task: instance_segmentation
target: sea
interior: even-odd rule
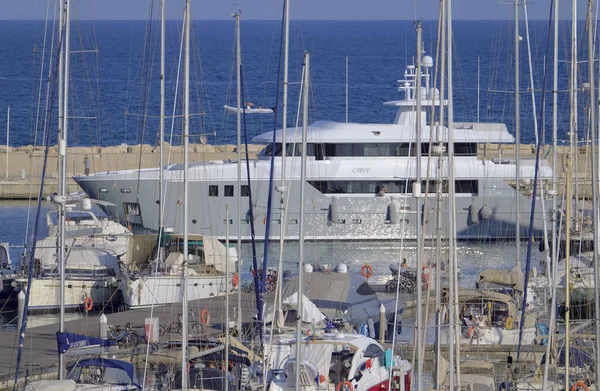
[[[157,145],[159,127],[160,25],[159,21],[98,21],[82,20],[72,24],[69,89],[69,146],[137,144]],[[407,65],[414,64],[416,53],[416,23],[405,21],[325,21],[293,20],[290,24],[289,76],[290,86],[288,126],[299,124],[298,110],[304,53],[310,53],[310,119],[372,123],[392,123],[396,112],[382,103],[404,97],[398,90]],[[7,123],[7,132],[0,131],[0,145],[7,143],[13,146],[55,144],[58,98],[56,94],[57,41],[52,22],[39,21],[1,21],[0,26],[0,123]],[[506,21],[455,21],[453,44],[454,117],[456,121],[502,122],[514,134],[514,23]],[[217,21],[194,20],[192,27],[190,82],[191,141],[213,144],[235,144],[235,117],[222,109],[225,104],[236,106],[234,19]],[[552,48],[548,21],[530,21],[527,35],[524,22],[520,23],[520,118],[522,143],[535,143],[537,128],[546,143],[552,143],[551,121]],[[241,16],[242,77],[243,100],[265,107],[281,107],[282,45],[280,21],[245,21]],[[345,263],[357,271],[366,261],[374,267],[376,283],[384,283],[389,276],[389,264],[405,258],[414,263],[415,242],[393,241],[306,243],[306,262],[325,264]],[[182,22],[168,20],[166,35],[165,83],[166,87],[166,138],[172,144],[181,144],[182,61],[181,50]],[[513,267],[516,256],[515,242],[459,242],[458,249],[462,286],[473,286],[477,273],[488,267]],[[0,201],[0,242],[10,242],[13,262],[17,266],[24,248],[32,243],[37,201]],[[251,143],[253,136],[281,127],[281,109],[270,115],[250,116],[244,122],[244,139]],[[422,21],[423,51],[436,61],[438,30],[437,21]],[[568,82],[569,35],[561,32],[559,75],[559,91],[566,91]],[[558,143],[565,144],[569,120],[568,94],[559,93],[559,114]],[[297,263],[298,243],[290,243],[285,246],[284,267],[293,270]],[[44,235],[46,213],[51,206],[42,200],[39,215],[40,236]],[[585,123],[586,96],[583,91],[579,100],[581,123]],[[542,258],[535,243],[532,265],[538,267]],[[580,38],[579,56],[585,60],[587,44]],[[242,249],[242,258],[249,259],[252,248],[246,243]],[[439,79],[434,66],[430,84],[438,86]],[[579,75],[587,75],[587,64],[583,61],[579,67]],[[521,243],[521,259],[525,259],[527,244]],[[270,260],[278,259],[277,250],[273,245]],[[427,256],[435,258],[435,249],[426,249]],[[0,321],[10,327],[10,315]],[[578,131],[582,140],[587,132],[583,127]],[[52,323],[57,317],[46,316]],[[257,250],[262,258],[262,244]]]

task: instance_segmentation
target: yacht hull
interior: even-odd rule
[[[387,194],[382,197],[375,194],[324,194],[312,185],[317,181],[309,180],[304,193],[306,240],[394,240],[400,238],[416,240],[416,219],[417,200],[409,193]],[[253,169],[251,187],[253,208],[249,208],[249,197],[243,196],[241,210],[237,211],[237,203],[234,197],[226,196],[225,189],[237,189],[237,180],[220,178],[216,172],[210,175],[205,172],[215,168],[210,165],[196,167],[196,172],[192,171],[189,191],[192,201],[189,206],[189,233],[210,235],[222,240],[226,237],[225,208],[229,205],[229,240],[237,240],[238,224],[242,240],[251,241],[250,210],[254,221],[255,239],[264,241],[268,215],[271,220],[270,240],[280,240],[281,194],[273,189],[272,210],[267,214],[269,182],[265,177],[269,161],[257,161]],[[509,179],[488,179],[480,178],[477,193],[456,194],[456,231],[458,240],[513,239],[519,226],[522,239],[527,237],[532,198],[521,195],[521,223],[516,225],[515,199],[517,192],[508,183]],[[134,170],[98,174],[74,178],[90,197],[114,204],[121,223],[134,228],[152,231],[158,231],[159,204],[158,168],[140,171]],[[183,186],[178,174],[165,169],[167,184],[164,206],[165,226],[183,231],[181,202]],[[285,240],[297,240],[299,236],[299,179],[291,179],[285,194],[286,218]],[[440,233],[435,226],[435,194],[430,193],[426,204],[424,232],[426,236],[448,238],[447,224],[442,224]],[[541,237],[544,231],[542,202],[537,198],[533,228],[535,237]],[[442,194],[441,216],[447,216],[448,194]],[[221,171],[235,170],[235,164],[225,163]],[[211,187],[217,190],[219,196],[209,196]],[[105,212],[115,214],[113,209]]]
[[[122,279],[119,284],[119,289],[121,290],[124,304],[131,308],[141,308],[148,307],[152,305],[164,305],[168,304],[181,303],[182,299],[182,280],[181,275],[162,275],[158,276],[149,276],[134,278]],[[222,275],[197,276],[187,276],[187,300],[190,301],[225,295],[227,291],[232,291],[234,288],[230,280],[228,290],[226,277]]]
[[[84,306],[84,302],[89,296],[92,300],[93,307],[100,307],[112,303],[118,304],[120,300],[120,295],[118,295],[116,279],[112,278],[104,279],[71,279],[67,278],[65,281],[65,308],[76,309]],[[56,278],[33,278],[31,288],[29,292],[29,300],[28,311],[33,312],[43,310],[58,310],[60,305],[59,301],[60,293],[60,279]],[[14,280],[19,289],[27,290],[28,286],[26,278]]]

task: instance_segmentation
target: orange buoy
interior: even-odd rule
[[[86,311],[91,311],[93,307],[93,302],[92,298],[88,296],[88,297],[85,298],[84,303],[84,307]]]
[[[349,391],[353,391],[353,387],[349,380],[343,380],[345,381],[340,381],[336,387],[336,391],[344,391],[344,390],[347,386],[347,390]]]
[[[209,314],[207,309],[203,309],[201,313],[201,315],[200,319],[203,324],[208,324],[209,320]]]
[[[588,391],[589,389],[587,385],[581,380],[580,380],[574,384],[571,388],[570,391],[574,391],[581,390]]]
[[[234,288],[238,286],[239,282],[239,277],[237,273],[234,273],[232,283]]]
[[[473,336],[474,332],[474,326],[470,326],[467,331],[466,335],[469,339],[470,338]]]
[[[363,277],[368,278],[373,274],[373,269],[369,264],[365,264],[361,269],[361,273]]]

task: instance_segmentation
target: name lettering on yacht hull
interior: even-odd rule
[[[370,168],[353,168],[352,171],[352,173],[357,174],[368,174],[370,170]]]

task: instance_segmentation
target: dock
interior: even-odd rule
[[[100,147],[68,147],[67,158],[68,192],[81,190],[71,177],[84,174],[84,159],[87,154],[92,172],[98,172],[159,167],[159,147],[144,144],[132,145],[122,144],[118,146]],[[30,146],[12,147],[0,146],[0,200],[34,199],[38,196],[45,153],[45,148]],[[189,148],[190,162],[220,161],[237,161],[237,147],[233,145],[218,145],[192,144]],[[573,178],[579,185],[579,197],[588,199],[591,195],[591,157],[589,147],[584,146],[577,149],[578,172]],[[478,157],[482,160],[497,160],[514,159],[517,147],[513,144],[500,145],[490,143],[478,145]],[[58,153],[56,145],[48,148],[48,160],[45,184],[43,195],[45,197],[55,192],[58,184],[57,171]],[[569,147],[561,146],[557,148],[557,171],[559,182],[559,189],[563,189],[564,177],[564,168]],[[165,162],[171,156],[170,163],[181,163],[183,159],[183,146],[170,146],[166,144],[165,149]],[[535,146],[530,144],[520,146],[520,153],[523,159],[533,159],[535,155]],[[548,145],[541,149],[540,157],[552,165],[552,150]],[[255,159],[259,151],[263,149],[264,145],[249,144],[248,148],[249,158]],[[522,184],[524,195],[531,184]],[[245,146],[241,150],[245,154]]]
[[[37,379],[54,376],[58,373],[58,355],[56,333],[58,329],[58,323],[50,325],[28,328],[26,335],[21,362],[20,379],[23,380],[28,377]],[[177,321],[177,315],[182,313],[182,304],[178,303],[159,307],[132,310],[106,314],[108,321],[108,325],[124,325],[129,322],[139,335],[144,335],[144,327],[145,319],[151,317],[160,318],[160,325],[168,325]],[[189,302],[190,322],[193,315],[199,322],[201,313],[205,308],[210,315],[209,325],[201,335],[190,335],[190,338],[205,338],[221,334],[220,326],[224,325],[226,316],[225,307],[225,296]],[[14,381],[19,339],[16,331],[0,332],[0,357],[4,357],[0,362],[0,390],[12,389]],[[100,313],[94,313],[76,320],[65,322],[65,331],[89,336],[100,337]],[[249,310],[242,314],[244,322],[249,322],[255,313],[256,303],[254,295],[242,292],[242,307]],[[237,306],[237,293],[230,295],[230,321],[234,321],[238,318],[233,308]],[[118,358],[126,360],[131,359],[134,353],[131,348],[124,351],[110,352],[110,356],[114,355]],[[177,334],[164,336],[169,340],[180,340],[181,336]],[[75,361],[75,357],[66,355],[66,363]],[[146,344],[138,349],[137,354],[146,352]]]

